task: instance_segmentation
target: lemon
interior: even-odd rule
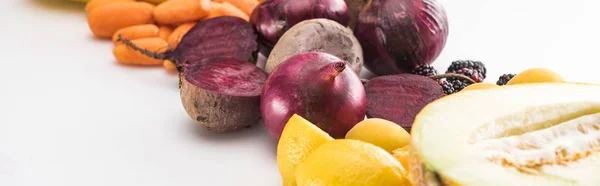
[[[399,186],[410,185],[410,182],[403,176],[406,171],[394,157],[383,149],[372,144],[357,140],[347,139],[341,139],[324,144],[309,155],[304,162],[300,163],[295,170],[296,179],[299,186]]]
[[[401,148],[399,148],[393,151],[392,154],[397,161],[399,161],[405,170],[408,170],[408,166],[409,154],[410,145],[408,145]]]
[[[296,181],[294,177],[294,166],[303,161],[304,161],[308,154],[325,143],[335,140],[325,132],[310,122],[298,115],[293,115],[288,121],[283,130],[277,149],[277,161],[279,170],[282,177],[283,183],[284,186],[292,186],[296,185]]]
[[[489,83],[474,83],[476,84],[472,84],[468,86],[463,89],[462,90],[462,91],[471,90],[484,89],[500,87],[498,85]]]
[[[390,152],[394,150],[402,147],[408,144],[410,139],[410,134],[403,128],[397,124],[393,122],[384,119],[376,118],[370,118],[360,122],[351,129],[346,135],[346,139],[354,139],[363,141],[371,143],[384,149]]]
[[[549,69],[543,68],[532,68],[524,71],[518,74],[510,80],[507,84],[508,85],[522,84],[529,83],[537,83],[558,82],[564,82],[564,81],[563,77],[559,74]]]

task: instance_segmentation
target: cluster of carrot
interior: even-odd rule
[[[119,63],[130,65],[163,65],[168,69],[175,69],[175,65],[171,61],[154,59],[134,50],[123,43],[118,41],[118,37],[126,38],[139,47],[154,52],[163,52],[170,49],[174,49],[183,37],[197,22],[208,19],[221,16],[235,16],[249,21],[249,17],[254,9],[262,0],[160,0],[155,4],[143,1],[129,0],[91,0],[86,5],[85,9],[88,16],[88,25],[93,34],[98,37],[103,38],[112,39],[115,44],[113,51],[113,55]]]

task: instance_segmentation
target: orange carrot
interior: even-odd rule
[[[255,7],[258,6],[259,2],[255,0],[223,0],[223,2],[227,2],[235,6],[239,9],[243,11],[246,15],[250,16]]]
[[[219,6],[211,10],[208,16],[204,20],[213,18],[221,16],[233,16],[241,18],[247,21],[249,21],[249,16],[239,9],[226,1]]]
[[[152,23],[152,10],[154,5],[144,2],[118,2],[104,5],[93,9],[88,16],[88,25],[93,34],[99,37],[106,38],[110,38],[120,29],[131,26]]]
[[[119,42],[113,50],[113,54],[119,63],[130,65],[159,65],[163,64],[163,60],[157,59],[152,58],[140,52],[135,50],[128,46],[124,43]],[[153,38],[145,38],[132,40],[130,41],[140,48],[155,52],[165,52],[168,46],[167,42],[162,39],[163,38],[155,37]]]
[[[99,7],[104,5],[113,3],[118,2],[132,2],[136,0],[91,0],[86,4],[85,9],[85,11],[89,14],[94,8]]]
[[[119,30],[114,34],[112,39],[114,43],[116,43],[119,35],[124,38],[131,40],[143,38],[155,37],[159,37],[159,29],[156,25],[152,24],[144,24],[142,25],[137,25],[123,28]]]
[[[176,24],[186,22],[190,22],[200,20],[208,15],[210,8],[210,0],[170,0],[160,4],[154,9],[153,14],[156,21],[161,24]]]
[[[221,6],[222,4],[220,2],[214,1],[212,1],[210,2],[211,6],[211,11]]]
[[[169,36],[170,36],[173,31],[173,29],[169,26],[161,26],[159,29],[159,37],[163,38],[166,42],[167,41]]]
[[[184,35],[196,24],[194,21],[193,23],[189,23],[183,24],[177,27],[171,34],[168,38],[168,43],[169,49],[175,49],[181,40]]]
[[[168,60],[164,60],[163,65],[167,70],[176,70],[176,67],[175,63],[171,62],[173,61]]]

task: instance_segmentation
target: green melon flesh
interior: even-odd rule
[[[444,185],[436,182],[451,181],[457,184],[467,186],[513,186],[538,185],[542,186],[593,185],[600,185],[600,110],[600,85],[561,83],[547,83],[506,86],[491,89],[464,91],[441,99],[425,107],[416,118],[411,132],[414,154],[421,164],[422,170],[411,170],[411,172],[421,172],[413,180],[418,185]],[[429,173],[433,173],[437,179],[420,179]]]

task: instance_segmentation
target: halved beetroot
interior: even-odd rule
[[[193,65],[185,66],[181,80],[182,84],[180,92],[183,105],[187,113],[198,125],[206,128],[209,130],[219,132],[233,131],[256,123],[261,118],[260,107],[260,97],[267,75],[264,71],[253,64],[230,57],[213,57],[205,58]]]
[[[185,34],[176,48],[167,51],[163,53],[155,53],[136,46],[127,40],[122,38],[118,40],[124,42],[134,49],[154,58],[163,59],[168,59],[174,61],[180,71],[183,69],[182,66],[192,66],[205,58],[214,57],[232,57],[239,60],[249,62],[255,64],[258,52],[257,35],[252,25],[243,19],[231,16],[223,16],[200,21]]]
[[[365,85],[367,100],[367,111],[366,113],[368,118],[380,118],[392,121],[409,130],[417,114],[428,104],[444,96],[442,88],[436,81],[424,76],[409,74],[400,74],[398,75],[392,75],[376,77],[368,81]]]

